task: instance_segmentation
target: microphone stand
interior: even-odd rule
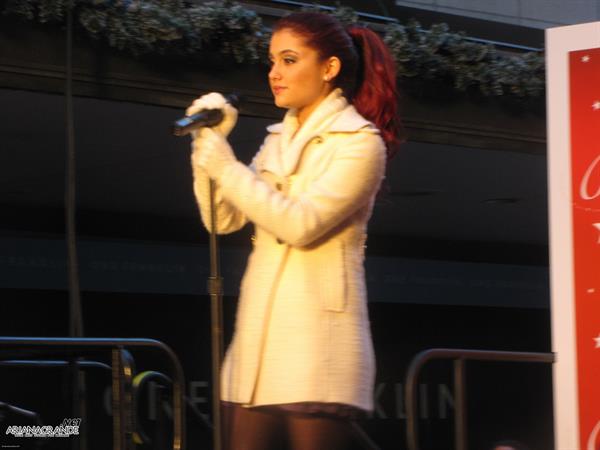
[[[213,450],[222,450],[222,431],[220,400],[220,368],[223,357],[223,333],[222,326],[223,320],[222,315],[223,279],[220,273],[220,264],[218,248],[218,239],[216,229],[216,214],[215,195],[216,185],[214,180],[210,179],[210,256],[210,275],[208,279],[208,291],[211,302],[211,327],[212,367],[212,397],[213,419]]]
[[[220,264],[218,252],[215,195],[216,185],[214,180],[210,179],[209,183],[210,209],[210,274],[207,285],[211,303],[211,344],[212,380],[213,438],[213,450],[222,450],[222,431],[220,400],[220,368],[223,358],[223,320],[222,315],[223,279],[220,273]],[[208,127],[216,125],[223,120],[223,112],[219,109],[208,109],[175,121],[172,127],[172,134],[176,136],[184,136],[196,127]],[[225,96],[228,103],[237,107],[239,102],[239,97],[236,93]]]

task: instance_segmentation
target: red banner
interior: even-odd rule
[[[573,228],[575,307],[577,358],[577,371],[579,402],[579,424],[581,448],[587,450],[600,450],[600,47],[587,50],[569,52],[572,199]]]

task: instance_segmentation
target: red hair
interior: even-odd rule
[[[375,32],[363,27],[353,26],[346,30],[339,21],[331,15],[307,12],[300,12],[283,17],[274,25],[273,32],[285,29],[289,29],[304,38],[307,45],[315,49],[323,60],[335,56],[341,60],[341,69],[334,81],[334,86],[341,88],[345,96],[363,117],[374,123],[380,131],[388,150],[388,157],[394,156],[399,143],[400,121],[398,114],[398,96],[396,84],[395,64],[389,51],[382,39]]]

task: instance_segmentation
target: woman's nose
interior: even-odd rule
[[[272,64],[272,65],[268,74],[268,78],[271,80],[276,80],[280,79],[280,75],[278,70],[277,69],[276,64]]]

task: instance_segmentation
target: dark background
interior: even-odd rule
[[[439,347],[549,352],[549,315],[546,309],[397,304],[376,302],[369,307],[377,359],[377,407],[373,418],[361,422],[369,435],[384,449],[405,449],[405,425],[402,394],[406,368],[411,358],[421,350]],[[497,439],[518,439],[528,444],[532,450],[552,449],[552,430],[551,371],[549,366],[519,363],[471,363],[467,365],[469,441],[474,449],[486,449]],[[172,347],[183,363],[187,384],[199,381],[210,382],[210,354],[209,303],[207,297],[126,294],[83,292],[86,337],[144,337],[158,339]],[[29,369],[3,368],[0,389],[2,401],[39,412],[45,424],[58,425],[69,413],[66,371],[58,369]],[[67,299],[64,292],[50,291],[4,290],[3,295],[3,312],[0,324],[6,335],[25,336],[63,336],[67,327]],[[452,393],[451,362],[433,362],[424,369],[420,383],[427,394],[427,407],[421,406],[420,432],[424,449],[449,449],[453,438],[453,407],[440,392]],[[110,373],[95,371],[88,376],[88,416],[90,449],[101,449],[110,447],[111,423],[106,410],[104,395],[110,384]],[[188,410],[189,448],[210,448],[210,430]],[[136,371],[150,370],[169,371],[165,358],[157,353],[135,351]],[[236,299],[227,296],[224,300],[226,330],[229,337]],[[196,396],[206,396],[206,403],[196,403],[203,413],[210,414],[210,386],[197,388]],[[140,416],[147,433],[152,432],[156,423],[148,419],[147,409],[142,406]],[[46,448],[65,448],[63,441],[49,440]],[[100,361],[110,362],[110,355],[97,355]]]
[[[420,351],[435,347],[550,352],[545,134],[544,113],[504,108],[499,102],[416,98],[404,93],[401,108],[409,139],[389,166],[384,194],[379,198],[370,224],[367,254],[371,323],[378,364],[375,416],[361,424],[383,449],[405,449],[405,425],[402,388],[408,363]],[[77,228],[82,259],[82,295],[85,337],[149,337],[168,343],[182,361],[188,386],[196,382],[199,411],[210,413],[210,356],[208,299],[204,291],[207,234],[202,230],[192,193],[188,141],[171,137],[169,127],[195,97],[210,91],[243,93],[240,122],[230,138],[239,158],[247,162],[265,137],[264,126],[279,121],[283,112],[273,107],[263,67],[231,67],[225,71],[151,56],[136,58],[76,35],[74,54],[75,129],[77,156]],[[64,30],[0,17],[0,103],[4,112],[0,124],[0,334],[7,336],[68,336],[68,318],[64,247],[64,169],[65,165]],[[495,439],[520,439],[533,450],[550,450],[553,443],[551,366],[525,364],[467,363],[469,448],[487,450]],[[70,416],[68,378],[61,369],[22,369],[2,367],[0,371],[0,401],[41,413],[44,424],[57,425]],[[423,449],[444,450],[453,448],[452,376],[450,362],[435,362],[424,370],[421,381],[428,400],[421,407],[420,429]],[[544,38],[540,31],[399,8],[402,18],[415,16],[426,25],[444,20],[474,36],[538,47]],[[111,448],[111,422],[104,405],[111,375],[98,370],[87,375],[88,427],[90,449]],[[250,227],[222,240],[223,250],[231,250],[237,260],[224,267],[230,287],[241,274],[243,255],[249,251]],[[210,448],[210,431],[188,410],[189,448]],[[147,351],[135,351],[136,370],[168,370],[163,356]],[[225,292],[225,323],[228,336],[232,329],[236,288]],[[70,441],[49,439],[44,448],[66,449]],[[3,426],[22,424],[10,414],[0,421]],[[143,426],[148,431],[157,427],[143,411]],[[17,444],[34,448],[37,442],[18,440]],[[110,354],[93,356],[109,363]],[[0,443],[8,442],[1,429]]]

